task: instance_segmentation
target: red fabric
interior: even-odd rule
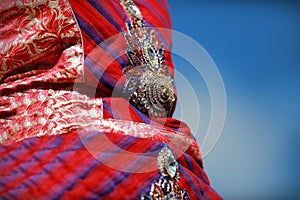
[[[0,4],[0,30],[1,34],[0,59],[0,143],[6,144],[38,135],[64,133],[68,131],[64,130],[72,121],[68,116],[73,112],[68,109],[66,104],[71,104],[74,97],[72,93],[66,91],[72,88],[71,83],[83,81],[83,55],[82,40],[78,26],[71,10],[65,0],[60,0],[55,2],[47,1],[20,2],[16,1],[6,1],[10,4]],[[79,93],[78,98],[87,99]],[[63,120],[61,116],[66,116]]]
[[[44,199],[139,199],[141,195],[149,192],[152,182],[160,177],[157,170],[141,173],[131,173],[117,170],[97,160],[91,153],[82,143],[82,141],[75,132],[70,132],[69,134],[43,137],[30,139],[4,147],[0,147],[0,169],[2,178],[0,180],[0,197],[12,199],[23,197],[25,199],[33,198]],[[191,199],[221,199],[209,185],[205,174],[196,162],[189,163],[186,159],[190,160],[189,154],[185,154],[178,158],[180,165],[180,186],[187,191]],[[137,138],[106,132],[99,135],[104,134],[113,142],[129,152],[141,153],[150,152],[154,152],[164,145],[156,142],[151,139]],[[112,156],[107,149],[107,155],[104,150],[104,156],[108,155],[110,159],[123,164],[124,167],[139,165],[148,165],[147,160],[140,162],[136,160],[124,160],[117,154]],[[102,142],[98,140],[91,140],[97,146]],[[84,134],[94,134],[88,132]],[[192,165],[193,171],[190,170]]]
[[[0,142],[6,146],[0,146],[0,197],[7,199],[25,198],[54,199],[138,199],[143,194],[148,194],[152,183],[160,177],[159,170],[135,174],[134,167],[156,165],[156,160],[144,160],[126,159],[110,149],[101,139],[103,135],[119,149],[128,152],[140,154],[157,152],[166,145],[173,149],[180,167],[180,187],[188,192],[191,199],[220,199],[216,192],[212,189],[203,168],[200,150],[187,125],[175,119],[150,119],[120,96],[125,81],[121,70],[130,63],[124,53],[126,46],[125,40],[121,38],[102,43],[108,38],[126,30],[124,11],[118,0],[109,1],[103,0],[80,1],[70,0],[70,5],[66,0],[52,1],[32,1],[32,2],[12,0],[0,3],[0,124]],[[166,1],[145,1],[137,0],[136,2],[148,24],[154,27],[172,28]],[[171,33],[157,30],[160,40],[165,43],[166,59],[171,75],[175,73],[168,49],[171,45]],[[106,160],[116,162],[123,169],[118,169],[106,165]],[[91,152],[90,145],[99,151]],[[83,91],[89,86],[91,91]],[[97,153],[102,155],[97,161]]]
[[[70,58],[74,53],[80,59],[81,42],[80,33],[71,11],[64,0],[59,0],[56,5],[47,0],[45,4],[35,0],[33,3],[25,3],[17,4],[16,1],[11,1],[9,6],[1,3],[0,16],[1,46],[0,44],[0,84],[0,91],[6,88],[16,88],[20,85],[28,85],[35,81],[50,82],[54,83],[61,82],[65,83],[74,81],[79,74],[77,66],[70,66],[75,63],[70,62]]]
[[[122,68],[128,66],[129,62],[127,58],[124,54],[124,50],[127,46],[122,34],[121,33],[128,31],[124,22],[129,19],[124,16],[123,8],[119,2],[119,0],[113,0],[112,2],[102,1],[82,1],[70,0],[70,3],[80,25],[82,33],[84,45],[84,53],[87,60],[91,60],[92,64],[85,62],[84,74],[85,78],[85,83],[91,86],[98,87],[99,91],[98,95],[102,97],[111,97],[113,90],[122,92],[125,79],[122,73]],[[154,1],[149,2],[150,7],[139,0],[137,3],[146,21],[151,27],[171,28],[170,20],[165,10],[158,2]],[[173,77],[174,73],[174,67],[172,62],[170,53],[167,49],[171,47],[171,35],[169,31],[158,30],[163,40],[167,43],[163,46],[166,50],[166,62],[169,72]],[[111,41],[107,41],[108,38],[114,37],[119,34],[120,36]],[[120,56],[117,61],[115,55]],[[165,24],[160,20],[165,19]]]

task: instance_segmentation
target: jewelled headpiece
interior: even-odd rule
[[[123,69],[123,73],[126,78],[126,82],[123,91],[124,95],[129,101],[132,104],[142,112],[152,117],[167,117],[171,116],[175,102],[175,94],[172,77],[168,74],[168,67],[165,60],[165,51],[163,45],[159,40],[154,30],[147,27],[143,19],[141,12],[132,0],[120,0],[129,19],[126,23],[127,31],[124,35],[128,48],[124,51],[130,62],[130,66],[128,66]]]

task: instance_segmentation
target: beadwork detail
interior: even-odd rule
[[[123,69],[123,73],[126,78],[126,82],[123,91],[125,96],[129,101],[132,104],[142,112],[152,117],[167,117],[171,116],[174,104],[175,104],[175,95],[172,77],[168,73],[168,67],[165,62],[165,51],[163,45],[157,37],[154,30],[147,27],[138,8],[132,0],[120,0],[130,20],[126,24],[128,30],[124,35],[128,47],[125,51],[125,53],[130,62],[130,66],[128,66]]]
[[[148,195],[143,195],[140,200],[169,200],[173,199],[188,200],[190,199],[186,191],[181,189],[179,185],[179,180],[180,176],[178,170],[178,165],[172,152],[168,147],[164,147],[159,153],[157,160],[159,171],[160,169],[161,176],[159,180],[154,182],[151,187],[150,194]]]

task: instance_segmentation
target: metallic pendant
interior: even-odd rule
[[[126,80],[123,91],[124,95],[129,101],[132,104],[141,111],[151,117],[170,117],[176,100],[172,76],[171,78],[168,72],[168,67],[165,61],[165,51],[163,45],[159,40],[154,30],[147,27],[140,11],[136,5],[132,0],[122,0],[121,3],[128,16],[129,20],[126,24],[127,28],[127,33],[123,34],[128,48],[124,51],[131,64],[123,69],[123,74],[126,78]]]
[[[186,191],[181,189],[179,185],[179,181],[180,177],[179,175],[178,164],[172,152],[168,147],[164,147],[159,153],[158,157],[157,158],[158,167],[160,171],[161,175],[160,179],[156,181],[151,185],[151,189],[150,190],[149,195],[142,195],[141,200],[169,200],[173,199],[180,200],[190,200],[189,196]]]

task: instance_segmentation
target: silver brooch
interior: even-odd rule
[[[141,200],[169,200],[173,199],[184,200],[190,200],[189,196],[186,191],[181,189],[179,185],[179,181],[180,177],[178,169],[178,164],[172,152],[168,147],[164,147],[159,153],[159,154],[157,158],[158,167],[160,171],[161,175],[160,179],[156,181],[151,185],[151,189],[150,190],[149,195],[144,194],[143,196],[142,194]]]
[[[165,61],[165,51],[163,45],[157,37],[154,30],[147,27],[144,21],[143,21],[141,12],[132,0],[122,0],[121,2],[130,20],[126,24],[128,30],[124,35],[128,48],[124,51],[131,64],[123,69],[123,74],[126,78],[126,80],[123,91],[124,95],[129,101],[132,104],[142,112],[152,117],[170,117],[172,114],[174,105],[176,100],[172,77],[168,74],[168,67]]]

